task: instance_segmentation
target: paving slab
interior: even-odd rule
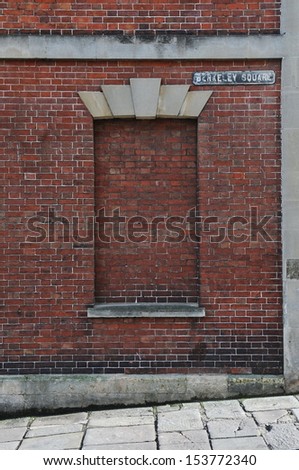
[[[287,423],[281,424],[275,424],[266,426],[266,430],[263,436],[268,445],[274,450],[299,450],[299,429],[296,425]]]
[[[9,419],[1,421],[0,422],[0,430],[3,429],[13,428],[22,427],[28,427],[29,424],[31,420],[29,417],[26,417],[22,418]]]
[[[240,404],[237,400],[232,400],[226,401],[222,401],[208,402],[203,402],[202,405],[205,411],[206,415],[208,419],[224,419],[245,418],[245,413]]]
[[[292,422],[292,418],[289,413],[288,410],[272,410],[270,411],[265,411],[253,412],[252,414],[254,418],[259,425],[272,424],[272,423],[285,422]]]
[[[87,446],[83,446],[82,450],[157,450],[156,442],[143,442],[141,443],[131,443],[115,444],[97,445]]]
[[[21,440],[23,438],[27,431],[27,427],[16,427],[18,428],[14,428],[0,429],[0,441],[1,443]]]
[[[103,445],[114,443],[116,444],[121,443],[154,442],[156,437],[154,426],[148,425],[141,425],[139,426],[135,426],[104,428],[95,428],[87,429],[84,441],[84,446]]]
[[[213,439],[212,440],[212,449],[215,450],[267,450],[268,448],[265,442],[262,437],[239,437],[237,438]]]
[[[253,419],[245,417],[240,419],[222,419],[212,420],[207,423],[208,430],[211,438],[232,438],[237,437],[258,436],[259,432],[258,428]]]
[[[21,444],[18,450],[77,450],[81,448],[81,444],[83,436],[83,431],[78,433],[65,434],[59,435],[49,436],[24,439]]]
[[[298,400],[293,396],[281,396],[279,397],[273,397],[253,398],[242,400],[242,403],[246,411],[252,412],[257,411],[262,411],[278,409],[282,410],[287,409],[298,408]]]
[[[89,427],[107,427],[141,425],[154,425],[155,419],[153,412],[149,413],[135,413],[131,415],[127,413],[119,415],[115,415],[114,413],[110,414],[105,411],[98,411],[90,413],[89,423]]]
[[[16,442],[12,442],[0,443],[0,451],[3,450],[17,450],[18,447],[20,443],[19,441],[14,441]]]
[[[31,428],[43,426],[59,425],[74,424],[85,424],[88,419],[88,413],[84,412],[79,412],[81,413],[67,414],[50,416],[40,417],[35,418],[31,424]]]
[[[184,408],[170,412],[160,413],[158,408],[158,432],[167,432],[181,430],[179,431],[198,429],[203,429],[203,425],[200,414],[198,409],[188,409]]]
[[[200,410],[201,408],[201,406],[199,402],[193,402],[191,403],[182,403],[181,405],[181,409],[193,409]]]
[[[207,432],[204,430],[192,430],[194,431],[170,432],[164,433],[160,433],[158,437],[160,450],[211,450]]]
[[[67,434],[83,431],[83,424],[67,424],[65,425],[56,425],[40,427],[36,427],[29,430],[26,435],[26,438],[30,438],[44,436],[56,435]]]

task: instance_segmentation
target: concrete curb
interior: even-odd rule
[[[102,407],[157,404],[194,401],[198,400],[223,399],[246,396],[248,397],[284,394],[286,392],[283,376],[237,375],[180,375],[176,374],[170,375],[124,375],[120,374],[110,375],[44,375],[2,376],[0,380],[0,416],[20,415],[30,412],[44,412],[66,410],[85,409],[95,407]]]

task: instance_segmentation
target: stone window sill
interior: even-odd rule
[[[142,318],[146,317],[155,318],[189,318],[187,317],[197,318],[205,316],[205,309],[199,306],[195,303],[108,303],[106,304],[96,304],[88,309],[87,313],[89,318]]]

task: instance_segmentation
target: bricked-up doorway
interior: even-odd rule
[[[96,195],[96,214],[97,214],[95,251],[96,255],[96,302],[103,303],[130,302],[181,302],[192,303],[198,301],[198,264],[197,244],[193,233],[190,239],[192,209],[197,208],[197,120],[168,119],[150,120],[124,120],[95,121]]]

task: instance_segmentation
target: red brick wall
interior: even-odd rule
[[[164,32],[192,32],[199,34],[253,33],[279,32],[280,22],[280,1],[274,0],[249,0],[245,1],[225,0],[189,2],[185,0],[168,1],[164,0],[145,1],[141,0],[127,0],[117,1],[113,0],[102,2],[97,0],[79,1],[59,1],[49,0],[20,2],[15,0],[1,1],[0,34],[36,33],[77,34],[104,32],[109,31],[129,33]]]
[[[1,98],[0,130],[1,200],[1,271],[0,330],[2,337],[0,364],[2,374],[60,372],[188,372],[203,371],[271,373],[280,373],[282,360],[281,254],[280,235],[280,63],[276,61],[214,63],[210,62],[182,61],[157,62],[107,61],[5,61],[0,64]],[[94,212],[94,146],[92,118],[78,97],[77,91],[97,91],[102,83],[127,84],[130,77],[161,77],[164,84],[190,84],[193,71],[225,69],[274,69],[277,73],[277,83],[273,86],[212,87],[214,92],[199,120],[198,137],[198,198],[202,227],[199,254],[200,304],[206,308],[206,317],[198,320],[145,319],[133,320],[86,319],[86,307],[94,301],[94,243],[86,224],[92,223]]]
[[[96,151],[96,211],[101,211],[98,216],[102,231],[96,230],[96,296],[100,302],[172,302],[198,302],[197,262],[197,243],[188,236],[186,218],[192,209],[197,207],[197,120],[173,120],[163,119],[139,121],[134,119],[99,122],[95,127]],[[114,223],[108,222],[108,218],[114,215],[115,219]]]

